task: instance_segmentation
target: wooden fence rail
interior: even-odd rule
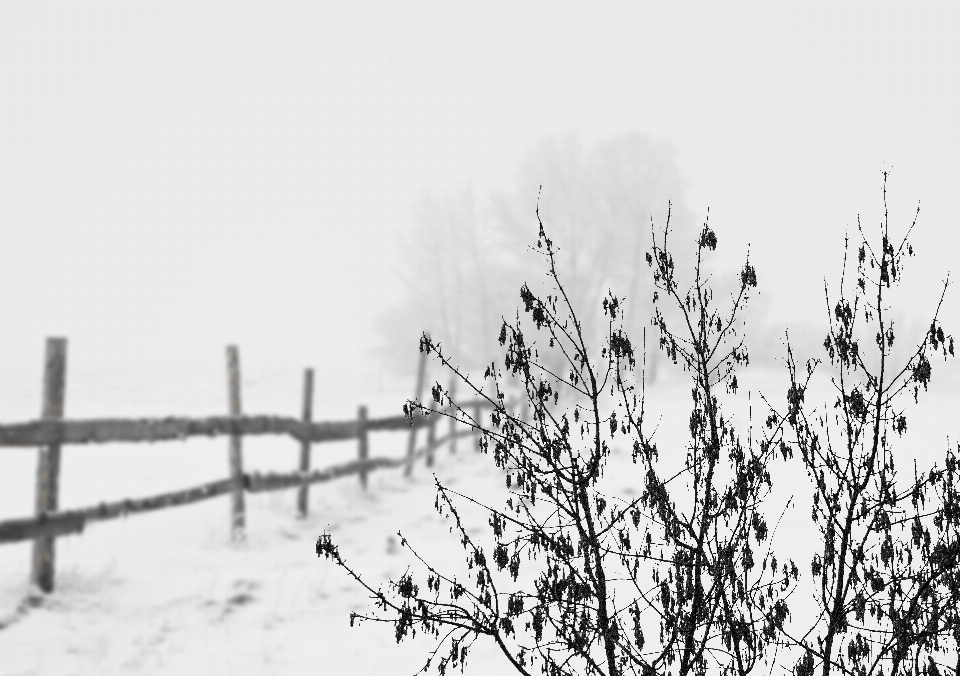
[[[357,474],[364,489],[368,473],[383,468],[405,467],[408,476],[415,460],[425,456],[429,465],[433,464],[434,449],[449,442],[453,453],[456,438],[478,434],[476,429],[457,431],[452,417],[449,434],[437,439],[435,427],[444,414],[454,417],[456,408],[432,409],[430,420],[416,413],[409,423],[404,415],[367,420],[366,406],[360,406],[357,420],[312,422],[313,372],[305,371],[302,419],[273,416],[245,416],[240,414],[239,356],[235,346],[228,347],[228,395],[231,415],[196,419],[179,417],[124,419],[62,420],[65,383],[66,339],[48,339],[45,376],[45,396],[42,420],[0,426],[0,447],[41,447],[37,481],[37,509],[34,517],[0,521],[0,544],[35,540],[30,580],[48,594],[53,590],[54,538],[83,532],[87,523],[189,504],[231,493],[231,535],[234,540],[243,539],[245,527],[243,493],[298,488],[298,516],[307,516],[307,486]],[[200,436],[229,436],[230,478],[185,489],[139,499],[129,499],[78,509],[57,511],[57,490],[60,453],[64,444],[174,441]],[[241,439],[244,435],[287,435],[300,442],[298,470],[288,473],[243,472]],[[347,440],[358,439],[358,460],[310,472],[310,443]],[[407,454],[402,458],[368,458],[368,431],[411,430]],[[462,409],[473,409],[473,419],[479,423],[481,409],[494,407],[490,402],[481,400],[458,405]],[[427,445],[415,451],[415,437],[420,427],[429,427]],[[416,390],[422,391],[426,353],[421,353]],[[512,409],[516,399],[504,404]]]
[[[235,479],[225,479],[182,490],[139,499],[128,499],[80,509],[41,514],[37,517],[0,521],[0,544],[10,543],[42,537],[57,536],[82,533],[86,524],[93,521],[106,520],[159,509],[189,504],[209,499],[233,492],[238,485]],[[346,476],[374,471],[378,469],[405,466],[408,460],[404,458],[376,458],[363,461],[359,460],[321,470],[285,474],[271,473],[244,474],[240,481],[241,489],[247,492],[264,492],[293,488],[330,481]],[[429,453],[429,447],[415,451],[414,458],[420,458]],[[456,433],[458,437],[474,435],[472,429]],[[442,445],[448,438],[436,440],[435,445]]]
[[[288,435],[302,442],[329,442],[358,438],[359,420],[309,422],[285,417],[260,415],[256,416],[218,416],[203,418],[172,417],[132,419],[48,420],[41,420],[0,426],[0,447],[22,447],[33,448],[39,445],[60,444],[79,444],[121,442],[149,442],[183,440],[189,437],[248,435]],[[373,431],[409,429],[410,425],[403,415],[367,420],[365,429]],[[418,428],[433,424],[421,417],[413,419],[413,427]],[[466,404],[462,408],[470,408],[476,404]],[[481,402],[482,407],[490,407],[489,403]]]

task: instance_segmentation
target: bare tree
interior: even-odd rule
[[[925,336],[905,365],[898,370],[889,362],[895,336],[884,292],[896,284],[914,247],[906,241],[917,219],[897,247],[890,238],[884,171],[884,217],[880,247],[871,246],[857,221],[861,235],[853,307],[843,289],[847,268],[846,244],[840,297],[833,308],[826,284],[825,291],[830,329],[823,345],[839,377],[830,379],[838,394],[832,408],[838,412],[808,413],[804,395],[819,360],[807,360],[807,381],[799,385],[788,334],[788,366],[791,380],[786,417],[813,488],[812,518],[822,538],[811,559],[813,597],[818,613],[808,630],[784,631],[784,642],[802,651],[793,671],[799,676],[839,674],[863,676],[960,674],[960,618],[957,611],[960,600],[960,499],[956,453],[948,448],[943,465],[919,468],[915,457],[910,468],[903,451],[893,453],[891,430],[901,436],[907,429],[907,416],[893,407],[896,397],[912,385],[915,404],[921,383],[925,391],[933,373],[928,350],[954,356],[954,337],[945,334],[937,318],[948,285],[947,281]],[[874,337],[865,331],[880,353],[877,365],[868,366],[854,330],[861,308],[868,327],[874,318],[878,326]],[[782,425],[784,419],[772,413],[767,423]]]
[[[684,261],[695,256],[698,228],[684,201],[685,183],[680,173],[674,146],[633,130],[609,138],[587,150],[574,133],[558,138],[545,138],[524,157],[519,168],[515,192],[498,193],[491,198],[491,225],[499,249],[515,271],[525,270],[525,263],[516,255],[525,249],[533,216],[529,206],[530,196],[542,185],[547,186],[539,203],[556,241],[565,243],[558,256],[573,306],[583,308],[599,303],[614,288],[618,289],[626,308],[624,329],[636,336],[648,325],[653,308],[643,288],[642,259],[649,231],[654,219],[661,221],[670,213],[671,223],[679,236],[674,238],[673,253]],[[587,347],[601,348],[604,337],[602,328],[585,326]],[[650,355],[648,377],[656,383],[661,356],[656,351]],[[528,280],[513,275],[507,287],[512,297],[516,285]],[[561,359],[560,353],[544,357]],[[670,315],[674,308],[663,308]]]
[[[757,281],[749,259],[739,274],[740,289],[727,318],[712,308],[712,292],[701,284],[701,255],[717,247],[717,235],[705,224],[698,239],[694,284],[682,292],[667,248],[668,220],[660,246],[654,241],[645,259],[654,272],[656,318],[662,351],[692,374],[694,407],[689,422],[690,441],[686,449],[669,449],[663,457],[645,427],[643,399],[623,379],[637,365],[629,336],[613,322],[623,315],[620,300],[612,293],[601,302],[606,317],[606,343],[597,360],[591,359],[568,290],[558,280],[554,247],[541,224],[536,248],[545,248],[555,292],[541,300],[524,283],[520,297],[537,330],[546,333],[547,346],[528,341],[517,313],[512,326],[502,319],[499,343],[508,347],[503,364],[511,378],[520,378],[534,417],[527,423],[506,409],[500,384],[505,374],[491,362],[483,377],[494,381],[496,398],[486,397],[425,333],[419,349],[433,354],[474,392],[495,405],[489,430],[465,413],[438,382],[431,390],[436,409],[411,400],[403,406],[409,420],[416,410],[430,417],[451,401],[455,418],[481,431],[480,449],[505,470],[510,496],[501,510],[437,483],[436,509],[453,520],[467,557],[468,577],[464,581],[425,562],[400,532],[401,543],[428,569],[423,586],[408,572],[390,584],[389,594],[371,587],[345,560],[328,533],[317,540],[316,554],[332,560],[372,594],[386,617],[353,613],[350,618],[393,623],[398,643],[418,628],[440,639],[424,671],[446,643],[448,649],[435,665],[439,673],[463,663],[477,637],[492,639],[517,673],[574,674],[746,674],[772,659],[770,650],[789,611],[786,600],[798,576],[796,565],[778,562],[770,547],[766,499],[773,485],[768,467],[783,447],[776,444],[780,427],[756,449],[743,446],[719,408],[720,384],[737,393],[734,365],[749,363],[742,342],[725,352],[720,347],[735,334],[734,319]],[[644,489],[641,496],[628,501],[598,488],[610,451],[605,434],[630,438]],[[485,548],[463,522],[456,498],[488,512],[493,541]],[[660,294],[680,312],[682,332],[673,334],[657,304]],[[552,370],[537,360],[547,348],[563,353],[567,370]],[[572,412],[558,408],[560,386],[576,397]],[[608,393],[617,406],[607,416],[601,413],[601,399]],[[562,323],[556,309],[559,301],[568,313]]]
[[[376,329],[381,342],[373,351],[395,375],[410,376],[414,365],[403,345],[410,345],[425,330],[457,345],[464,355],[468,368],[477,368],[486,363],[491,339],[497,334],[493,320],[497,300],[490,282],[504,274],[502,263],[487,250],[490,246],[484,241],[482,219],[475,195],[468,189],[455,195],[441,196],[422,194],[414,207],[414,218],[419,226],[402,234],[396,271],[403,294],[402,301],[377,318]]]

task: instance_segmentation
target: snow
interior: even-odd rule
[[[296,518],[296,490],[246,495],[247,541],[238,545],[229,543],[229,498],[225,496],[200,503],[88,525],[84,534],[57,539],[55,593],[32,597],[27,583],[31,543],[0,546],[0,665],[2,675],[143,674],[415,674],[437,643],[432,636],[395,643],[392,625],[368,622],[349,627],[349,612],[374,612],[366,592],[331,562],[316,557],[315,544],[321,533],[330,532],[346,561],[375,586],[410,569],[422,583],[423,567],[396,543],[398,529],[425,558],[443,571],[463,565],[464,554],[447,521],[433,509],[435,492],[430,470],[420,463],[409,481],[398,468],[372,473],[365,493],[354,476],[310,487],[310,517]],[[61,508],[80,507],[111,499],[145,496],[226,477],[228,439],[216,438],[154,444],[122,444],[65,447],[61,472]],[[213,414],[225,408],[225,387],[168,387],[159,394],[125,384],[68,383],[68,418]],[[503,472],[495,467],[491,456],[478,454],[474,439],[460,439],[456,456],[442,446],[432,471],[448,486],[500,508],[507,494]],[[366,403],[370,417],[396,415],[408,394],[400,383],[370,393],[357,385],[317,392],[314,420],[355,417],[357,404]],[[3,448],[0,452],[0,520],[32,514],[36,450]],[[648,416],[665,416],[656,437],[662,450],[686,438],[691,402],[689,380],[648,391]],[[285,377],[244,383],[245,412],[298,415],[300,386],[296,373]],[[289,471],[297,467],[299,444],[285,437],[246,437],[243,450],[245,470]],[[626,497],[639,493],[640,477],[620,436],[605,479],[611,491]],[[39,408],[39,390],[21,386],[0,391],[4,423],[32,419]],[[509,673],[509,665],[489,642],[477,641],[468,658],[466,674]],[[355,458],[356,442],[313,445],[313,468],[337,464]],[[370,456],[402,457],[406,447],[407,433],[377,432],[370,435]],[[720,402],[737,413],[737,429],[745,443],[748,370],[741,375],[741,395]],[[782,406],[785,373],[758,385],[772,402]],[[470,532],[490,540],[485,515],[469,512]],[[755,440],[766,410],[751,384]],[[936,454],[942,456],[946,430],[928,424],[923,432],[936,435]],[[786,533],[780,542],[803,548],[805,539]],[[808,503],[800,499],[799,523],[808,518]],[[957,402],[956,396],[942,404],[944,413]]]

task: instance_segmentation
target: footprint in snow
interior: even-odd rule
[[[237,592],[227,599],[227,604],[235,606],[245,605],[256,599],[251,592],[258,590],[260,584],[255,581],[251,580],[240,579],[235,582],[233,588]]]
[[[244,579],[241,579],[234,582],[232,588],[232,592],[223,602],[210,601],[206,601],[203,605],[207,607],[219,608],[220,612],[215,621],[222,621],[239,607],[247,605],[257,600],[253,592],[257,591],[260,585],[256,581]]]
[[[44,603],[44,597],[32,592],[24,598],[13,612],[4,617],[0,617],[0,630],[6,629],[26,616],[31,609],[43,607]]]

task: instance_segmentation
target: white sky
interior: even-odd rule
[[[239,343],[244,365],[294,371],[315,365],[321,382],[354,379],[370,345],[374,317],[398,297],[393,271],[395,236],[412,223],[411,206],[420,191],[512,188],[517,161],[540,137],[576,130],[587,144],[632,128],[676,143],[693,213],[710,215],[732,267],[740,268],[748,240],[762,287],[775,301],[775,319],[823,318],[823,275],[838,279],[844,228],[855,228],[858,213],[873,228],[882,216],[881,169],[890,168],[891,216],[898,239],[921,203],[908,282],[907,312],[932,313],[956,243],[953,196],[960,179],[957,119],[960,6],[953,3],[793,3],[197,2],[0,2],[0,387],[39,380],[45,336],[69,337],[71,377],[135,378],[143,383],[222,378],[225,344]],[[956,316],[957,299],[947,293],[947,316]]]
[[[513,187],[517,161],[543,136],[577,132],[586,145],[634,129],[673,143],[688,184],[687,205],[703,219],[708,208],[730,271],[740,267],[749,241],[762,292],[773,299],[772,321],[815,322],[823,334],[823,276],[837,283],[845,228],[855,237],[858,213],[870,229],[882,218],[881,170],[892,169],[888,193],[896,242],[921,204],[901,313],[910,318],[929,317],[947,271],[959,275],[954,196],[960,183],[960,3],[177,2],[0,2],[0,420],[20,420],[36,411],[46,336],[68,336],[67,416],[207,414],[212,401],[225,406],[224,346],[239,344],[245,379],[288,373],[294,378],[283,396],[266,397],[266,388],[249,387],[248,407],[259,412],[299,411],[299,369],[317,368],[317,399],[338,404],[314,411],[315,419],[343,418],[362,403],[378,403],[371,416],[390,415],[375,365],[365,365],[375,318],[399,298],[395,268],[397,235],[413,225],[411,207],[422,190],[439,194],[471,186],[480,194]],[[316,666],[312,651],[326,635],[339,646],[344,634],[307,633],[322,604],[342,630],[346,610],[360,595],[344,596],[341,582],[298,558],[324,520],[319,517],[292,536],[275,526],[290,516],[293,492],[251,503],[251,531],[259,553],[270,557],[224,558],[225,500],[94,527],[82,538],[64,538],[58,572],[64,603],[24,621],[4,638],[21,650],[12,668],[35,668],[49,651],[50,628],[64,636],[45,666],[59,673],[63,664],[154,668],[160,659],[171,674],[202,664],[226,645],[222,636],[241,636],[246,665],[266,674],[270,658],[282,674]],[[224,476],[222,447],[202,464],[191,447],[152,453],[128,469],[115,470],[122,450],[71,459],[66,453],[61,507],[88,506],[93,500],[142,496]],[[33,454],[4,456],[3,519],[32,510]],[[372,519],[357,513],[346,484],[313,495],[348,496],[339,507],[330,499],[326,514],[341,528],[367,528],[384,514],[399,514],[386,489]],[[0,612],[9,612],[25,585],[26,545],[1,552]],[[231,611],[236,589],[253,589],[250,613],[231,626],[237,633],[206,633],[198,628]],[[250,440],[250,468],[293,467],[294,444],[283,454]],[[920,452],[943,451],[941,430],[919,416],[911,429]],[[350,643],[342,654],[392,666],[395,653]],[[944,330],[958,334],[960,298],[948,292]],[[224,389],[223,396],[199,399],[189,382]],[[363,562],[381,561],[383,539],[357,556]],[[107,398],[80,383],[121,382]],[[946,425],[955,399],[941,401],[934,419]],[[288,621],[296,634],[263,631]],[[411,510],[410,529],[426,529]]]

